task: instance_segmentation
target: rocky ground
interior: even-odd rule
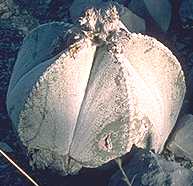
[[[24,156],[11,126],[11,123],[6,111],[6,107],[5,103],[6,99],[6,94],[11,74],[17,55],[19,49],[22,44],[23,38],[34,28],[41,24],[52,21],[66,21],[71,22],[69,11],[72,1],[70,0],[0,0],[0,148],[7,152],[7,154],[31,176],[35,179],[40,186],[72,186],[83,185],[104,186],[108,185],[110,178],[114,172],[118,170],[118,166],[115,165],[111,170],[103,169],[83,169],[78,176],[69,176],[65,177],[46,171],[37,171],[32,170],[28,163],[28,159]],[[183,109],[181,115],[188,113],[193,114],[193,105],[191,108],[192,96],[192,91],[191,76],[193,69],[193,5],[179,0],[170,0],[173,6],[172,19],[169,29],[165,34],[161,31],[151,22],[146,24],[148,25],[147,34],[152,35],[169,47],[172,52],[176,55],[184,70],[188,87]],[[0,157],[0,186],[27,186],[32,184],[1,156]],[[162,158],[175,162],[179,162],[181,166],[185,167],[189,170],[193,169],[192,163],[190,159],[175,157],[169,150],[165,150],[162,155]],[[126,0],[124,1],[120,1],[123,5],[127,5],[130,2]],[[111,180],[112,184],[118,186]],[[134,185],[138,183],[133,183]]]

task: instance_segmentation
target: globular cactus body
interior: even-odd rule
[[[168,136],[174,126],[181,106],[185,91],[184,77],[178,61],[166,47],[153,38],[139,34],[130,33],[121,22],[115,8],[111,7],[99,11],[94,9],[87,10],[84,17],[80,18],[80,26],[60,23],[49,23],[34,30],[26,39],[19,53],[11,80],[7,97],[7,105],[8,111],[21,141],[32,156],[32,163],[41,168],[48,167],[62,172],[66,174],[74,174],[83,167],[97,167],[130,151],[133,144],[146,148],[153,148],[157,152],[161,152]]]

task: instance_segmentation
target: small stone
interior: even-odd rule
[[[187,159],[187,158],[192,161],[193,161],[193,115],[189,114],[185,115],[177,122],[174,132],[168,140],[167,148],[172,152],[174,153],[176,157],[181,157]]]

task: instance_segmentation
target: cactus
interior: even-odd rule
[[[113,5],[99,10],[93,8],[86,10],[84,16],[79,19],[79,25],[74,25],[63,23],[49,23],[41,26],[31,32],[24,42],[17,59],[11,79],[7,96],[7,108],[15,129],[22,143],[27,149],[32,158],[31,163],[38,168],[50,168],[65,174],[75,174],[83,167],[95,168],[129,152],[133,144],[143,148],[152,149],[159,153],[163,150],[163,146],[175,124],[185,93],[185,85],[183,73],[179,63],[173,54],[162,44],[152,37],[142,35],[129,32],[119,18],[119,14]]]

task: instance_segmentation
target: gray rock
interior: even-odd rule
[[[161,0],[157,1],[151,0],[141,0],[135,1],[137,0],[130,0],[128,4],[128,8],[141,17],[147,21],[149,21],[148,19],[151,17],[157,24],[162,31],[166,32],[168,29],[170,24],[171,18],[171,5],[168,0]]]
[[[186,114],[188,115],[183,116],[177,123],[174,131],[170,138],[168,139],[167,148],[175,154],[175,156],[180,157],[184,157],[189,159],[193,161],[193,115],[189,114]]]
[[[124,7],[121,5],[117,6],[119,11],[120,19],[126,27],[130,32],[141,33],[145,33],[146,28],[144,19],[141,18],[125,7]]]
[[[130,160],[123,167],[123,169],[127,176],[132,186],[183,186],[181,185],[189,186],[193,185],[193,173],[192,171],[182,167],[177,163],[169,161],[166,161],[156,154],[152,152],[148,152],[144,150],[135,148],[131,152],[132,156]],[[111,178],[108,186],[128,186],[124,180],[126,180],[125,179],[121,171],[119,169]]]
[[[171,18],[171,5],[168,0],[161,0],[157,1],[153,0],[144,0],[145,5],[149,13],[153,18],[162,30],[165,32],[168,30],[170,24]]]

